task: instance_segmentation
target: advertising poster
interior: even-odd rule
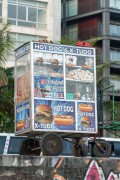
[[[52,130],[57,131],[75,131],[75,102],[67,101],[48,100],[36,100],[35,98],[34,103],[34,129]]]
[[[21,104],[16,106],[16,132],[25,130],[30,128],[30,103],[28,102],[24,102]]]
[[[96,130],[95,114],[95,103],[89,103],[85,102],[84,104],[84,102],[80,103],[82,102],[77,102],[77,124],[76,122],[77,126],[77,131],[93,132],[97,131]]]
[[[27,99],[30,97],[30,72],[27,72],[25,73],[21,76],[17,78],[17,103]]]
[[[49,77],[45,76],[35,76],[34,79],[34,96],[36,97],[51,98],[55,98],[53,99],[57,98],[60,99],[58,98],[63,99],[64,97],[64,82],[62,77],[53,77],[47,76]]]

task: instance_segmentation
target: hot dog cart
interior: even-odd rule
[[[26,153],[34,152],[37,154],[39,149],[41,148],[45,154],[52,155],[57,155],[61,152],[62,148],[62,138],[69,138],[71,139],[84,137],[85,136],[97,134],[98,129],[97,124],[97,116],[96,93],[96,59],[95,48],[89,47],[85,47],[64,45],[49,43],[33,42],[29,42],[15,50],[15,98],[15,134],[17,135],[28,136],[28,141],[24,142],[21,146],[22,151],[26,151]],[[38,139],[39,136],[41,140],[41,147],[39,146]],[[37,138],[31,139],[31,137],[37,137]]]

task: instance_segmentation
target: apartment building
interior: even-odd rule
[[[13,39],[15,43],[15,48],[19,47],[21,45],[26,42],[34,40],[36,41],[42,39],[51,40],[55,42],[56,42],[60,41],[61,37],[61,0],[0,0],[0,24],[5,23],[9,21],[11,25],[9,29],[9,34]],[[14,65],[14,53],[10,53],[8,57],[7,67],[15,66]]]
[[[99,40],[96,45],[97,45],[97,59],[99,63],[108,63],[116,61],[120,61],[120,0],[62,0],[62,35],[63,37],[67,37],[72,40],[76,41],[77,40],[86,41],[89,39],[94,38],[98,38],[99,36]],[[120,84],[119,80],[111,79],[110,78],[108,85],[108,86],[113,85],[114,85],[114,97],[115,101],[120,101]],[[120,66],[119,64],[115,64],[105,72],[105,76],[115,75],[114,76],[120,75]],[[111,91],[110,97],[112,100],[112,89]]]

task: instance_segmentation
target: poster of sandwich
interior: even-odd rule
[[[28,102],[24,102],[16,106],[16,123],[15,128],[16,126],[16,132],[20,132],[19,131],[21,132],[25,130],[28,130],[30,127],[30,103]]]
[[[95,103],[81,102],[77,102],[77,131],[81,131],[84,132],[82,131],[89,132],[95,132],[96,130],[96,123],[95,118],[96,120],[95,113]]]
[[[67,101],[49,100],[41,100],[35,99],[34,102],[34,129],[50,130],[59,131],[75,131],[76,127],[75,126],[75,102]]]

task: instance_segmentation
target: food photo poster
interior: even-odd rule
[[[48,100],[41,100],[35,99],[34,102],[34,129],[42,129],[58,131],[75,131],[75,102],[68,101]]]
[[[20,104],[16,106],[16,132],[27,130],[29,129],[31,124],[30,115],[30,105],[29,101],[27,102],[23,102]]]
[[[74,101],[46,100],[35,99],[34,102],[34,129],[46,130],[61,131],[66,131],[81,132],[93,132],[93,134],[96,130],[95,111],[95,105],[96,104],[88,102],[90,103],[77,102],[77,104],[76,105]]]
[[[96,130],[96,123],[95,108],[95,103],[81,102],[77,102],[77,130],[80,131],[95,132]]]

